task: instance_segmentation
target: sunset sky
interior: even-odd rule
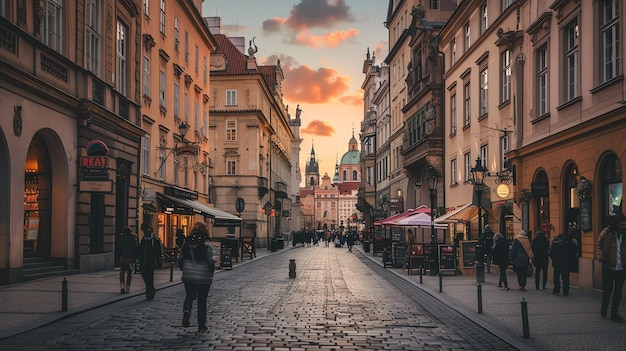
[[[386,19],[388,1],[378,0],[209,0],[203,2],[203,17],[219,16],[222,20],[222,33],[228,36],[245,37],[246,43],[254,37],[258,51],[256,55],[259,64],[275,64],[279,58],[285,75],[284,88],[284,98],[291,115],[295,117],[295,108],[299,104],[302,111],[300,170],[303,172],[313,144],[320,167],[320,176],[327,172],[332,178],[336,161],[348,150],[348,144],[353,132],[358,141],[363,111],[363,94],[361,87],[364,78],[362,68],[368,47],[371,54],[375,54],[376,64],[380,64],[388,52],[388,35],[383,23]]]

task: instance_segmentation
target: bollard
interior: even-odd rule
[[[443,275],[441,271],[438,272],[439,280],[439,292],[441,293],[443,290]]]
[[[521,304],[522,321],[523,327],[523,337],[525,338],[529,338],[529,323],[528,316],[527,303],[523,297]]]
[[[477,286],[477,290],[478,308],[478,313],[481,314],[482,314],[482,287],[481,283],[478,283]]]
[[[296,266],[295,259],[290,259],[289,266],[289,278],[296,278]]]
[[[67,278],[63,278],[62,285],[62,292],[61,290],[62,296],[62,312],[67,312],[68,308],[68,283],[66,279]]]
[[[173,282],[174,266],[174,264],[172,260],[170,263],[170,282]]]
[[[420,265],[419,272],[420,279],[419,280],[421,285],[423,282],[423,267],[421,266]]]

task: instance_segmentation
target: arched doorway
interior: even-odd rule
[[[529,229],[533,232],[530,237],[531,241],[534,236],[534,231],[541,230],[545,233],[548,238],[550,238],[553,227],[551,223],[550,214],[549,184],[548,177],[545,171],[541,170],[535,175],[535,180],[532,184],[532,194],[535,214],[534,215],[534,221]]]
[[[25,256],[34,254],[38,256],[51,257],[51,208],[51,175],[51,163],[47,145],[39,134],[33,137],[28,149],[25,165],[24,204],[24,252]]]
[[[8,283],[12,280],[11,275],[10,253],[10,217],[10,196],[0,196],[0,248],[3,248],[0,252],[0,284],[4,284]],[[0,193],[5,194],[11,194],[10,190],[11,184],[9,176],[10,164],[11,160],[9,154],[7,142],[1,128],[0,129]]]
[[[564,212],[562,216],[563,223],[561,223],[561,228],[565,228],[563,234],[577,246],[577,251],[580,256],[582,242],[581,233],[579,228],[580,222],[580,201],[576,191],[576,187],[579,181],[579,171],[575,163],[570,163],[565,166],[563,180],[562,193],[563,199],[563,205],[562,207]],[[575,264],[570,268],[573,273],[579,273],[578,260],[576,260]]]

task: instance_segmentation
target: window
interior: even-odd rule
[[[343,181],[347,181],[347,172],[348,171],[344,170],[342,172],[342,179]]]
[[[452,39],[451,46],[451,65],[453,65],[456,63],[457,57],[457,53],[456,40],[454,39]]]
[[[517,0],[502,0],[502,12],[503,12],[515,2]]]
[[[189,64],[189,35],[187,31],[185,31],[185,35],[184,52],[184,57],[185,63]]]
[[[537,117],[545,115],[548,111],[548,91],[547,87],[548,81],[548,67],[547,48],[547,44],[544,44],[538,49],[536,54],[537,60],[537,88],[536,92],[537,104]]]
[[[199,76],[199,49],[198,45],[195,45],[194,59],[195,65],[195,71],[196,77]]]
[[[471,160],[470,153],[465,153],[464,156],[464,182],[470,182],[472,163],[471,165]]]
[[[575,19],[567,24],[564,29],[564,45],[565,53],[564,51],[565,65],[565,81],[566,85],[565,89],[566,95],[566,101],[570,101],[578,96],[578,69],[579,61],[578,57],[579,43],[579,34],[578,19]]]
[[[208,83],[207,78],[208,80],[208,72],[207,59],[205,56],[203,59],[203,83],[206,84]]]
[[[143,1],[144,5],[144,14],[149,17],[149,10],[150,4],[150,0],[145,0]]]
[[[366,180],[367,184],[373,185],[373,167],[367,167],[366,170]]]
[[[165,107],[166,105],[165,100],[166,102],[166,84],[167,84],[166,80],[165,71],[161,70],[160,71],[160,81],[159,100],[160,106]]]
[[[207,133],[208,112],[208,110],[204,109],[203,109],[203,115],[202,122],[201,135],[203,139],[206,139],[208,134]]]
[[[407,131],[409,144],[410,146],[414,145],[424,139],[426,132],[426,124],[428,107],[422,108],[416,113],[410,117],[407,121]]]
[[[480,17],[481,15],[480,22],[480,34],[481,34],[485,33],[489,26],[488,17],[488,10],[487,3],[483,3],[485,4],[481,5],[480,12]]]
[[[150,163],[150,135],[147,135],[142,138],[142,171],[144,175],[148,175],[149,177]]]
[[[509,50],[505,50],[501,55],[501,73],[502,71],[501,86],[502,89],[501,94],[501,101],[502,103],[510,101],[510,95],[511,73],[511,58]]]
[[[101,13],[101,0],[87,0],[86,7],[86,19],[87,21],[86,26],[87,30],[86,31],[86,69],[98,76],[100,75],[100,42],[101,22],[99,14]]]
[[[482,145],[480,148],[480,157],[481,163],[488,171],[488,146],[486,145]]]
[[[465,47],[464,47],[466,52],[470,49],[471,45],[471,32],[470,30],[471,28],[469,23],[468,22],[465,26],[464,34],[465,36],[465,41],[464,43]]]
[[[174,23],[174,49],[178,54],[179,50],[180,37],[179,28],[179,19],[176,17],[175,16]]]
[[[456,134],[457,130],[457,117],[456,98],[456,94],[452,94],[450,100],[450,134]]]
[[[150,84],[151,79],[150,74],[150,59],[148,56],[144,56],[143,65],[143,94],[146,96],[150,97],[150,92],[151,94],[150,88],[151,82]]]
[[[164,139],[161,143],[159,150],[159,179],[164,182],[166,175],[166,166],[165,162],[167,157],[167,150],[166,145]]]
[[[505,169],[507,168],[508,158],[506,154],[508,153],[509,149],[509,133],[505,131],[504,136],[501,137],[501,168],[499,169]]]
[[[198,191],[198,172],[195,168],[193,171],[193,187],[194,191]]]
[[[603,83],[616,77],[619,73],[620,55],[620,39],[619,16],[620,11],[619,6],[620,0],[603,0],[601,3],[601,24],[600,28],[601,34],[603,74]]]
[[[236,120],[227,120],[226,123],[226,141],[237,141],[237,129]]]
[[[116,69],[117,75],[116,87],[120,93],[125,95],[127,92],[127,44],[127,40],[126,36],[128,31],[125,25],[118,21],[117,24],[116,51],[117,65]]]
[[[227,90],[226,93],[226,105],[229,106],[236,106],[237,104],[237,91],[235,90]]]
[[[458,184],[457,171],[457,160],[452,158],[450,166],[451,178],[451,185],[453,186]]]
[[[166,22],[166,17],[165,0],[160,0],[160,30],[161,34],[165,35],[166,33],[165,29],[166,30],[165,26]]]
[[[199,117],[200,119],[199,112],[199,105],[197,101],[194,101],[194,130],[197,131],[198,131],[199,125]]]
[[[480,112],[479,116],[481,117],[486,115],[488,112],[488,72],[487,67],[480,72]]]
[[[185,91],[184,98],[184,116],[185,122],[189,122],[189,116],[190,110],[189,112],[190,107],[189,94],[186,92]]]
[[[180,115],[180,97],[179,99],[180,93],[180,87],[178,81],[174,81],[174,117],[179,119]]]
[[[353,170],[352,173],[352,180],[354,181],[358,180],[358,172],[355,170]]]
[[[430,8],[433,9],[439,9],[439,1],[437,0],[431,0],[430,3]]]
[[[43,14],[41,26],[41,38],[46,45],[59,52],[61,52],[62,48],[63,8],[63,4],[62,0],[41,0],[41,6],[43,10]]]
[[[0,17],[5,17],[6,19],[7,13],[7,8],[6,10],[7,4],[7,0],[0,0]]]
[[[469,82],[465,84],[464,89],[464,95],[465,93],[464,100],[465,98],[464,105],[464,128],[470,125],[471,121],[471,100],[470,102],[471,96],[470,84]]]
[[[179,185],[179,176],[178,174],[180,170],[180,166],[179,161],[177,158],[174,158],[174,185]]]
[[[226,174],[229,175],[236,175],[236,160],[227,160],[226,163]]]

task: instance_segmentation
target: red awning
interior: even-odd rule
[[[431,210],[428,206],[423,205],[415,209],[410,209],[405,212],[391,216],[382,220],[373,222],[375,226],[381,226],[386,225],[390,226],[395,225],[398,221],[411,215],[421,213],[425,213],[430,214]]]

